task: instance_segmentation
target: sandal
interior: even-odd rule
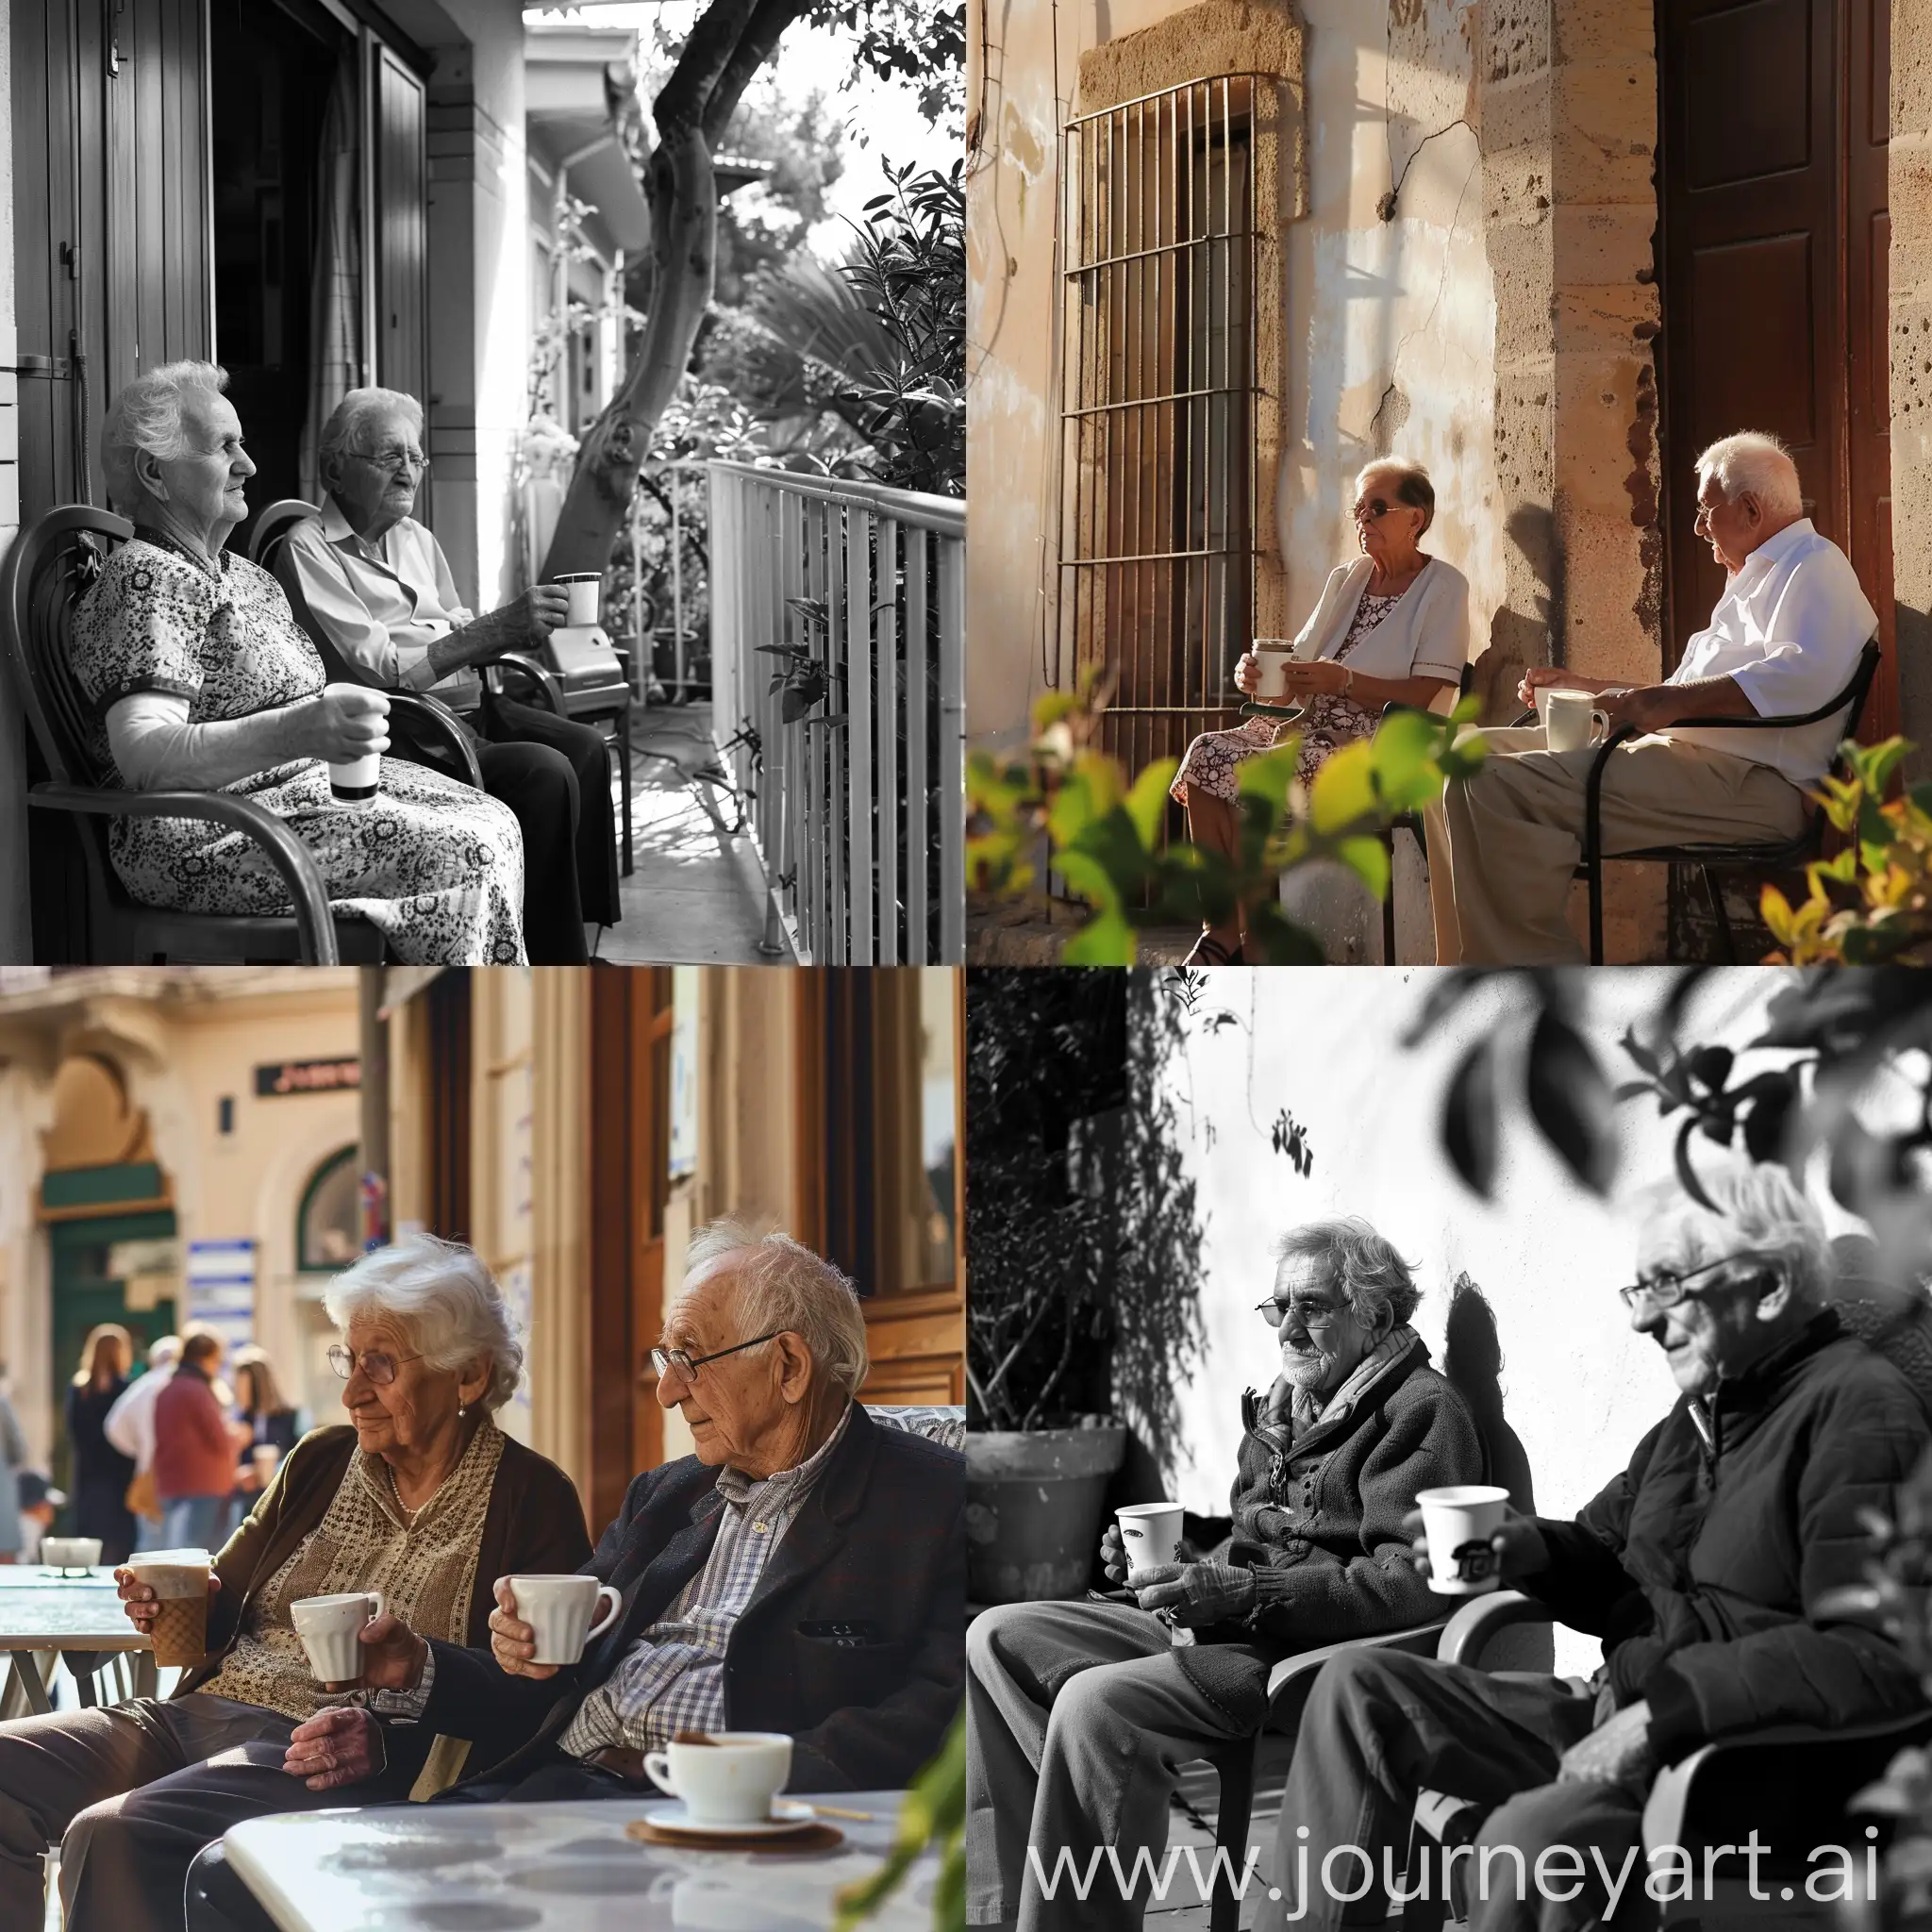
[[[1181,964],[1184,969],[1212,966],[1241,965],[1244,963],[1244,948],[1239,945],[1231,952],[1208,931],[1204,930]]]

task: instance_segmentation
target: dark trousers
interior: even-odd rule
[[[1640,1851],[1612,1909],[1591,1848],[1595,1848],[1613,1883],[1641,1835],[1641,1799],[1633,1790],[1599,1783],[1555,1783],[1561,1755],[1595,1727],[1593,1701],[1554,1676],[1477,1671],[1391,1651],[1364,1649],[1332,1658],[1320,1673],[1301,1722],[1279,1819],[1275,1867],[1280,1901],[1264,1903],[1257,1925],[1268,1932],[1287,1922],[1302,1932],[1382,1924],[1388,1915],[1384,1867],[1400,1876],[1416,1797],[1427,1789],[1492,1807],[1462,1873],[1470,1887],[1469,1932],[1577,1932],[1586,1925],[1629,1926],[1656,1911],[1642,1890],[1648,1870]],[[1536,1883],[1538,1855],[1557,1844],[1574,1849],[1586,1862],[1586,1878],[1570,1901],[1542,1897]],[[1322,1869],[1330,1851],[1357,1846],[1373,1863],[1366,1893],[1349,1903],[1329,1894],[1357,1891],[1366,1874],[1360,1857],[1338,1855],[1327,1886]],[[1568,1860],[1552,1866],[1551,1889],[1566,1890],[1573,1876]],[[1430,1857],[1429,1896],[1441,1896],[1440,1861]]]
[[[60,1889],[68,1932],[179,1932],[184,1879],[201,1847],[243,1819],[278,1812],[325,1808],[344,1802],[343,1791],[314,1791],[281,1769],[293,1721],[260,1707],[198,1693],[173,1701],[140,1700],[122,1706],[28,1718],[0,1724],[0,1927],[36,1927],[42,1922],[43,1854],[53,1841],[61,1846]],[[362,1788],[375,1802],[406,1795],[391,1777]]]

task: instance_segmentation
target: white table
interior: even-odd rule
[[[99,1702],[95,1675],[111,1658],[127,1654],[130,1664],[130,1691],[135,1696],[157,1694],[157,1675],[150,1641],[128,1621],[108,1570],[63,1574],[35,1565],[0,1565],[0,1653],[7,1653],[8,1667],[5,1691],[0,1696],[0,1717],[47,1713],[52,1707],[47,1689],[55,1658],[65,1658],[85,1707]]]
[[[831,1819],[847,1837],[838,1849],[815,1854],[700,1852],[646,1844],[625,1836],[625,1823],[671,1808],[668,1801],[626,1798],[559,1804],[469,1805],[443,1803],[291,1814],[249,1821],[227,1831],[224,1840],[230,1865],[283,1932],[823,1932],[831,1924],[835,1891],[874,1872],[892,1841],[902,1791],[828,1794],[824,1803],[874,1815],[871,1824]],[[938,1858],[926,1853],[870,1925],[879,1932],[930,1932]]]

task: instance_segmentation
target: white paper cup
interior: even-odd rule
[[[560,575],[552,580],[566,587],[569,596],[567,625],[571,627],[586,627],[594,625],[599,622],[602,582],[601,573],[579,573]]]
[[[1259,701],[1278,701],[1288,696],[1287,669],[1293,656],[1291,645],[1286,641],[1274,640],[1256,640],[1253,650],[1259,665],[1259,678],[1253,696]]]
[[[124,1568],[155,1592],[158,1612],[150,1627],[155,1661],[160,1667],[190,1667],[200,1664],[206,1653],[208,1584],[213,1557],[205,1550],[184,1549],[144,1553],[130,1557]]]
[[[1182,1506],[1176,1503],[1163,1502],[1123,1507],[1115,1513],[1129,1572],[1176,1562],[1182,1529]]]
[[[379,1591],[333,1594],[299,1600],[291,1606],[291,1621],[303,1644],[316,1680],[324,1684],[355,1683],[363,1676],[363,1656],[358,1635],[368,1622],[383,1614],[384,1599]]]
[[[1499,1588],[1498,1561],[1490,1541],[1502,1523],[1510,1496],[1506,1489],[1484,1485],[1465,1485],[1424,1490],[1416,1498],[1424,1518],[1431,1576],[1430,1589],[1437,1593],[1459,1595],[1485,1593]]]
[[[366,803],[376,796],[379,787],[380,753],[373,753],[352,760],[330,761],[328,766],[332,794],[338,803],[352,804]]]
[[[621,1612],[621,1592],[591,1575],[577,1574],[510,1575],[508,1581],[518,1619],[532,1625],[536,1649],[532,1662],[548,1665],[567,1665],[578,1662],[590,1639],[606,1631]],[[592,1623],[600,1600],[609,1598],[608,1607]]]
[[[758,1824],[770,1819],[772,1799],[783,1790],[791,1769],[792,1742],[786,1733],[714,1732],[708,1744],[673,1742],[663,1751],[645,1754],[645,1772],[661,1790],[683,1801],[692,1821],[706,1824]]]
[[[1565,753],[1588,748],[1593,741],[1599,724],[1607,729],[1607,714],[1595,706],[1592,693],[1547,687],[1537,691],[1538,707],[1548,750]]]

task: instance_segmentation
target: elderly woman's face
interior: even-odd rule
[[[1692,1394],[1707,1393],[1722,1377],[1740,1374],[1779,1338],[1775,1324],[1789,1306],[1775,1267],[1751,1255],[1747,1241],[1692,1213],[1654,1222],[1639,1238],[1638,1283],[1648,1287],[1663,1277],[1693,1276],[1693,1271],[1720,1263],[1686,1281],[1683,1298],[1667,1309],[1657,1308],[1650,1295],[1639,1294],[1629,1311],[1632,1327],[1658,1342],[1679,1389]]]
[[[407,414],[398,409],[364,418],[338,467],[330,489],[353,526],[359,530],[373,524],[386,528],[412,513],[423,468],[418,432]]]
[[[356,1429],[358,1445],[366,1454],[388,1457],[430,1446],[450,1428],[463,1399],[458,1372],[434,1369],[419,1357],[413,1341],[400,1325],[378,1317],[352,1321],[343,1339],[356,1357],[356,1366],[344,1387],[342,1401]],[[362,1357],[372,1351],[387,1356],[395,1366],[394,1379],[385,1385],[370,1376]]]
[[[1359,545],[1365,553],[1377,559],[1408,556],[1415,548],[1425,518],[1423,509],[1401,502],[1396,492],[1403,477],[1398,471],[1365,471],[1357,480],[1357,495],[1351,512]]]
[[[227,397],[191,388],[183,392],[181,408],[182,439],[186,448],[182,457],[155,462],[164,498],[145,477],[142,485],[188,526],[199,532],[225,532],[248,515],[243,485],[257,471],[243,447],[241,422]]]
[[[1277,1332],[1283,1374],[1291,1384],[1308,1393],[1325,1395],[1338,1389],[1373,1348],[1377,1338],[1357,1321],[1328,1260],[1319,1256],[1296,1253],[1284,1257],[1277,1268],[1273,1296],[1283,1316]]]
[[[695,1454],[705,1465],[749,1467],[761,1463],[765,1447],[790,1423],[792,1405],[785,1401],[786,1352],[776,1339],[702,1364],[689,1379],[674,1368],[660,1378],[657,1392],[660,1406],[678,1408],[692,1435]],[[697,1359],[752,1339],[741,1329],[729,1274],[712,1275],[680,1296],[668,1314],[661,1346]]]

